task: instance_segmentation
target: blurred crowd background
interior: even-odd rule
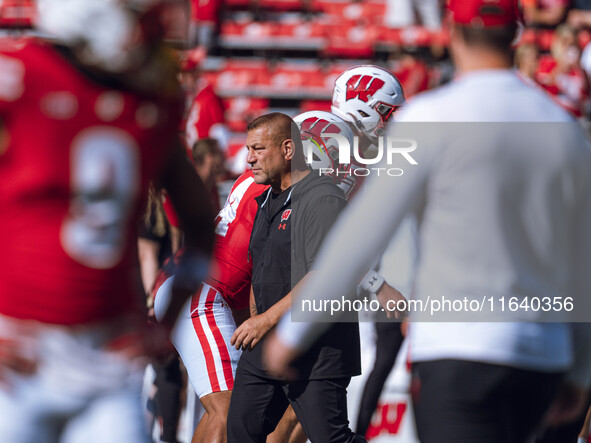
[[[201,139],[214,139],[223,153],[225,169],[215,168],[215,174],[231,180],[245,170],[244,144],[246,124],[258,115],[272,111],[280,111],[292,115],[311,110],[329,110],[334,79],[350,66],[369,63],[388,67],[401,81],[407,98],[447,82],[453,77],[453,68],[449,59],[442,0],[188,0],[171,2],[167,15],[170,39],[182,42],[181,68],[185,73],[184,83],[187,94],[187,123],[183,129],[188,148]],[[590,114],[589,79],[591,70],[591,0],[521,0],[524,27],[515,53],[515,64],[526,81],[537,84],[577,118],[587,120]],[[0,29],[5,35],[34,32],[36,9],[35,0],[0,0]],[[201,148],[207,152],[212,150],[209,141]]]

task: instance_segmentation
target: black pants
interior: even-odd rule
[[[273,431],[283,415],[290,403],[311,443],[361,442],[366,440],[358,439],[348,427],[346,389],[351,378],[300,381],[288,383],[257,376],[238,365],[228,416],[228,443],[264,443],[268,434]]]
[[[385,383],[395,363],[398,352],[403,341],[403,336],[399,322],[390,322],[385,320],[381,321],[375,323],[376,335],[376,354],[374,366],[365,384],[361,401],[355,430],[357,434],[365,436]]]
[[[503,366],[456,360],[440,360],[429,362],[420,362],[413,366],[414,375],[419,377],[420,390],[413,400],[413,404],[418,433],[422,443],[526,443],[535,433],[545,412],[550,405],[562,380],[562,374],[529,371]]]

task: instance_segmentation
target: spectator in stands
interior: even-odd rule
[[[516,49],[514,58],[516,67],[520,76],[529,83],[535,83],[535,77],[538,67],[538,50],[536,46],[532,44],[523,44]]]
[[[523,0],[522,2],[524,18],[527,25],[531,26],[550,27],[555,27],[558,25],[565,19],[567,10],[570,2],[569,0]]]
[[[587,27],[591,27],[591,0],[572,0],[572,7],[568,14],[567,23],[574,28],[578,29]]]
[[[586,75],[579,63],[580,51],[577,45],[576,33],[568,24],[563,24],[556,29],[552,41],[550,54],[540,56],[538,69],[535,76],[536,80],[546,91],[550,93],[561,106],[578,118],[582,117],[586,112],[589,95],[589,83]]]

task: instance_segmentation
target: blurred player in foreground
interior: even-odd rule
[[[415,211],[420,219],[420,260],[413,295],[421,301],[437,298],[476,300],[484,296],[498,302],[503,296],[520,300],[567,295],[583,305],[591,287],[588,269],[591,261],[591,204],[589,196],[591,157],[587,138],[573,120],[544,94],[521,81],[511,69],[511,44],[517,31],[517,9],[515,1],[451,0],[448,5],[451,28],[451,51],[460,76],[448,86],[416,98],[397,119],[391,135],[412,136],[418,141],[412,156],[414,165],[401,156],[392,163],[404,167],[404,175],[394,178],[384,174],[371,177],[326,240],[314,273],[300,292],[310,300],[337,300],[362,277],[366,263],[381,253],[405,214]],[[589,328],[583,323],[545,322],[542,313],[516,310],[510,313],[488,312],[479,324],[468,310],[440,320],[461,318],[463,322],[421,322],[411,324],[411,355],[420,388],[413,401],[419,436],[422,442],[527,442],[545,417],[548,424],[572,420],[583,407],[591,376]],[[271,373],[284,373],[287,363],[311,344],[322,329],[321,323],[292,323],[286,315],[265,349],[264,360]],[[517,125],[482,125],[475,122],[545,122],[539,126]],[[470,124],[408,125],[404,135],[404,122],[474,122]],[[350,255],[347,239],[361,237],[365,239]],[[562,122],[551,130],[561,132],[555,141],[548,136],[549,122]],[[306,321],[322,320],[323,314],[311,313]],[[564,319],[564,309],[551,318]]]
[[[0,262],[3,273],[0,284],[0,442],[110,442],[133,443],[146,441],[140,397],[145,352],[161,348],[185,298],[193,292],[207,270],[213,239],[213,215],[206,191],[177,143],[177,130],[183,105],[174,65],[160,42],[159,1],[139,0],[89,2],[85,0],[39,0],[39,28],[48,39],[0,43],[0,139],[0,175],[3,183],[0,200],[3,211],[0,227],[5,236]],[[186,253],[178,268],[174,300],[160,327],[146,332],[144,303],[137,265],[137,223],[151,179],[163,184],[178,212],[186,238]],[[190,200],[183,192],[192,189]]]

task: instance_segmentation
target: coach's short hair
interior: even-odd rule
[[[295,148],[294,159],[298,167],[304,159],[303,147],[299,128],[292,118],[283,113],[273,112],[258,117],[247,125],[247,132],[263,127],[268,127],[270,130],[273,138],[273,142],[279,145],[289,138],[293,141]]]

